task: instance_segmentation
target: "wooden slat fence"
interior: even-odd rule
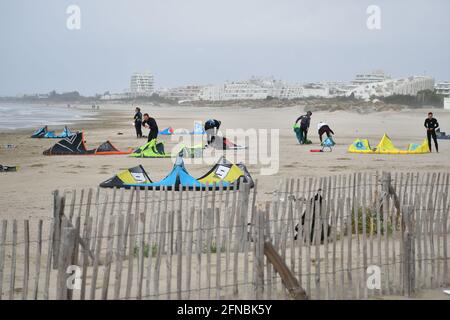
[[[448,172],[424,173],[362,173],[327,177],[282,180],[275,191],[265,192],[241,183],[239,190],[219,186],[219,190],[196,191],[99,189],[54,191],[53,218],[46,220],[0,221],[0,299],[276,299],[299,298],[320,299],[366,299],[380,295],[412,295],[419,289],[440,287],[450,284],[448,258],[450,209]]]

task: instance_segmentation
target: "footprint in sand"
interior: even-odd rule
[[[46,166],[46,164],[38,163],[37,164],[33,164],[29,167],[36,168],[41,168],[45,166]]]

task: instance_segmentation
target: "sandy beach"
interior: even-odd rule
[[[429,109],[419,109],[400,111],[375,112],[364,114],[343,111],[331,112],[315,112],[312,117],[310,135],[313,145],[298,146],[292,127],[293,122],[304,111],[302,106],[279,108],[260,108],[224,107],[220,108],[183,106],[142,106],[143,111],[149,113],[157,119],[160,130],[167,127],[192,129],[194,120],[203,121],[209,117],[222,120],[221,132],[232,129],[279,129],[279,163],[276,159],[278,155],[272,155],[279,172],[272,175],[261,175],[261,169],[264,165],[245,162],[254,179],[258,179],[259,195],[268,194],[274,190],[280,177],[323,176],[362,171],[390,170],[395,171],[448,171],[450,167],[450,141],[440,140],[440,152],[421,155],[360,155],[347,153],[348,145],[357,138],[368,138],[374,147],[386,131],[398,148],[406,148],[409,143],[421,143],[425,137],[423,122]],[[173,164],[171,159],[135,159],[126,155],[114,156],[45,156],[41,153],[58,141],[54,139],[30,139],[33,130],[22,129],[0,133],[0,164],[21,166],[18,172],[0,174],[0,202],[3,208],[0,212],[0,219],[50,218],[52,214],[52,191],[56,189],[67,190],[98,187],[99,183],[109,178],[123,169],[142,164],[153,180],[161,179],[169,172]],[[82,121],[70,126],[71,130],[83,130],[88,148],[94,148],[108,139],[119,149],[135,148],[145,143],[145,139],[136,139],[132,123],[133,109],[132,105],[102,105],[95,121]],[[336,145],[332,152],[313,153],[309,150],[320,148],[316,126],[319,121],[326,121],[335,132]],[[194,176],[203,175],[222,152],[216,152],[213,156],[208,149],[205,153],[208,163],[187,164],[188,171]],[[433,110],[443,130],[450,131],[450,111]],[[160,141],[164,141],[167,151],[178,143],[174,136],[159,136]],[[252,149],[237,152],[238,158],[248,160]],[[5,144],[16,144],[16,149],[4,149]],[[51,127],[58,131],[63,127]]]

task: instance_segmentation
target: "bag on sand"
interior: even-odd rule
[[[303,141],[303,132],[298,124],[294,124],[293,129],[296,135],[296,137],[299,143],[302,143]]]
[[[293,125],[293,129],[296,134],[297,139],[300,144],[312,144],[312,141],[304,138],[304,132],[302,128],[297,123]]]

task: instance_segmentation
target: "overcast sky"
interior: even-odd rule
[[[231,80],[242,80],[253,76],[271,76],[291,82],[324,81],[349,81],[356,73],[382,69],[393,76],[401,76],[425,74],[433,76],[437,80],[450,80],[450,1],[446,0],[384,0],[309,1],[289,0],[72,0],[0,0],[0,95],[14,95],[18,93],[79,90],[84,95],[107,91],[120,92],[129,87],[129,79],[132,72],[148,71],[154,74],[156,88],[189,84],[213,84]],[[381,30],[369,30],[365,24],[368,17],[366,10],[369,5],[378,5],[381,10]],[[81,8],[81,30],[68,30],[66,9],[73,3]]]

